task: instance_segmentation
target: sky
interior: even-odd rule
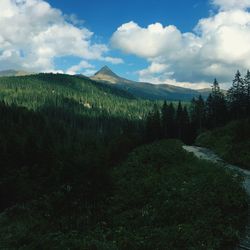
[[[70,74],[84,74],[88,76],[93,74],[103,66],[107,65],[115,72],[123,77],[138,81],[173,84],[181,87],[198,88],[210,87],[213,79],[217,78],[223,88],[228,88],[231,84],[233,76],[238,68],[244,75],[250,67],[250,0],[129,0],[123,1],[111,0],[0,0],[0,70],[14,69],[32,72],[54,72]]]

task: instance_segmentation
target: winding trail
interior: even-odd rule
[[[183,149],[187,151],[188,152],[193,153],[196,157],[216,163],[228,168],[235,170],[241,173],[242,173],[245,178],[243,184],[245,188],[248,195],[250,196],[250,171],[246,170],[234,165],[228,164],[212,151],[208,149],[200,147],[194,146],[183,146]],[[240,243],[237,249],[241,249],[250,250],[250,203],[249,201],[248,216],[248,221],[245,233],[240,240]]]

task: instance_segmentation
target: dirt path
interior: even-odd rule
[[[198,158],[211,161],[215,163],[218,163],[228,168],[239,171],[241,173],[242,173],[245,178],[243,183],[247,193],[250,197],[250,171],[246,170],[243,169],[237,166],[229,164],[222,160],[220,157],[210,150],[205,148],[193,146],[183,146],[183,150],[184,149],[188,152],[192,153]],[[250,205],[249,203],[248,220],[248,225],[246,229],[245,235],[241,238],[240,243],[240,244],[237,249],[243,249],[250,250]]]

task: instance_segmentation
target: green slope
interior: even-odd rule
[[[197,138],[196,143],[198,145],[210,148],[217,152],[221,157],[227,161],[240,166],[250,169],[250,120],[243,120],[239,121],[235,121],[230,123],[224,127],[213,130],[202,134]]]
[[[37,74],[39,75],[34,75],[18,77],[4,77],[0,78],[0,100],[3,100],[7,103],[14,103],[19,106],[24,106],[32,109],[36,109],[46,104],[61,106],[68,102],[74,102],[83,113],[92,113],[107,114],[114,116],[125,116],[130,119],[141,119],[148,110],[148,107],[151,106],[151,102],[138,100],[126,91],[120,90],[102,83],[98,83],[87,78],[57,74]]]

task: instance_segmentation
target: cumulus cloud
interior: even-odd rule
[[[44,0],[0,0],[0,61],[1,69],[15,68],[19,68],[31,71],[51,71],[55,70],[54,59],[66,56],[74,56],[84,60],[107,60],[112,61],[108,56],[106,59],[105,55],[108,51],[108,47],[103,44],[97,44],[92,41],[93,33],[87,29],[83,27],[76,26],[76,24],[84,24],[73,15],[69,16],[65,16],[60,10],[53,8]]]
[[[94,69],[95,68],[94,65],[91,64],[86,61],[82,61],[77,65],[75,65],[69,68],[66,72],[66,73],[70,75],[74,75],[78,73],[82,73],[83,71],[86,72],[86,70],[90,70],[93,71],[90,69]]]
[[[101,57],[100,60],[114,64],[123,64],[124,63],[123,59],[119,58],[106,56],[107,57]]]
[[[131,22],[124,24],[116,30],[112,37],[112,43],[114,47],[121,48],[124,52],[131,53],[135,54],[142,57],[153,57],[157,56],[165,51],[169,46],[169,48],[173,47],[177,48],[180,44],[179,43],[181,35],[179,31],[175,26],[171,26],[163,27],[161,23],[150,24],[147,28],[143,28],[134,22]],[[168,44],[168,46],[165,45]]]
[[[249,1],[243,0],[232,1],[228,0],[214,0],[213,3],[223,9],[214,15],[200,20],[192,32],[183,33],[176,27],[172,25],[164,26],[159,23],[152,24],[147,27],[141,27],[134,22],[125,23],[116,30],[111,39],[112,45],[126,53],[133,54],[139,57],[144,58],[149,62],[149,67],[138,72],[141,80],[148,80],[156,79],[164,82],[171,81],[183,86],[183,83],[196,83],[192,86],[204,86],[205,82],[209,83],[214,77],[218,77],[221,82],[225,82],[230,81],[234,72],[239,69],[244,71],[250,67],[250,13],[245,9],[250,6]],[[162,72],[153,69],[159,64]],[[162,78],[156,75],[162,73]]]
[[[212,3],[216,6],[220,8],[222,10],[240,9],[246,9],[250,7],[250,0],[212,0]]]

